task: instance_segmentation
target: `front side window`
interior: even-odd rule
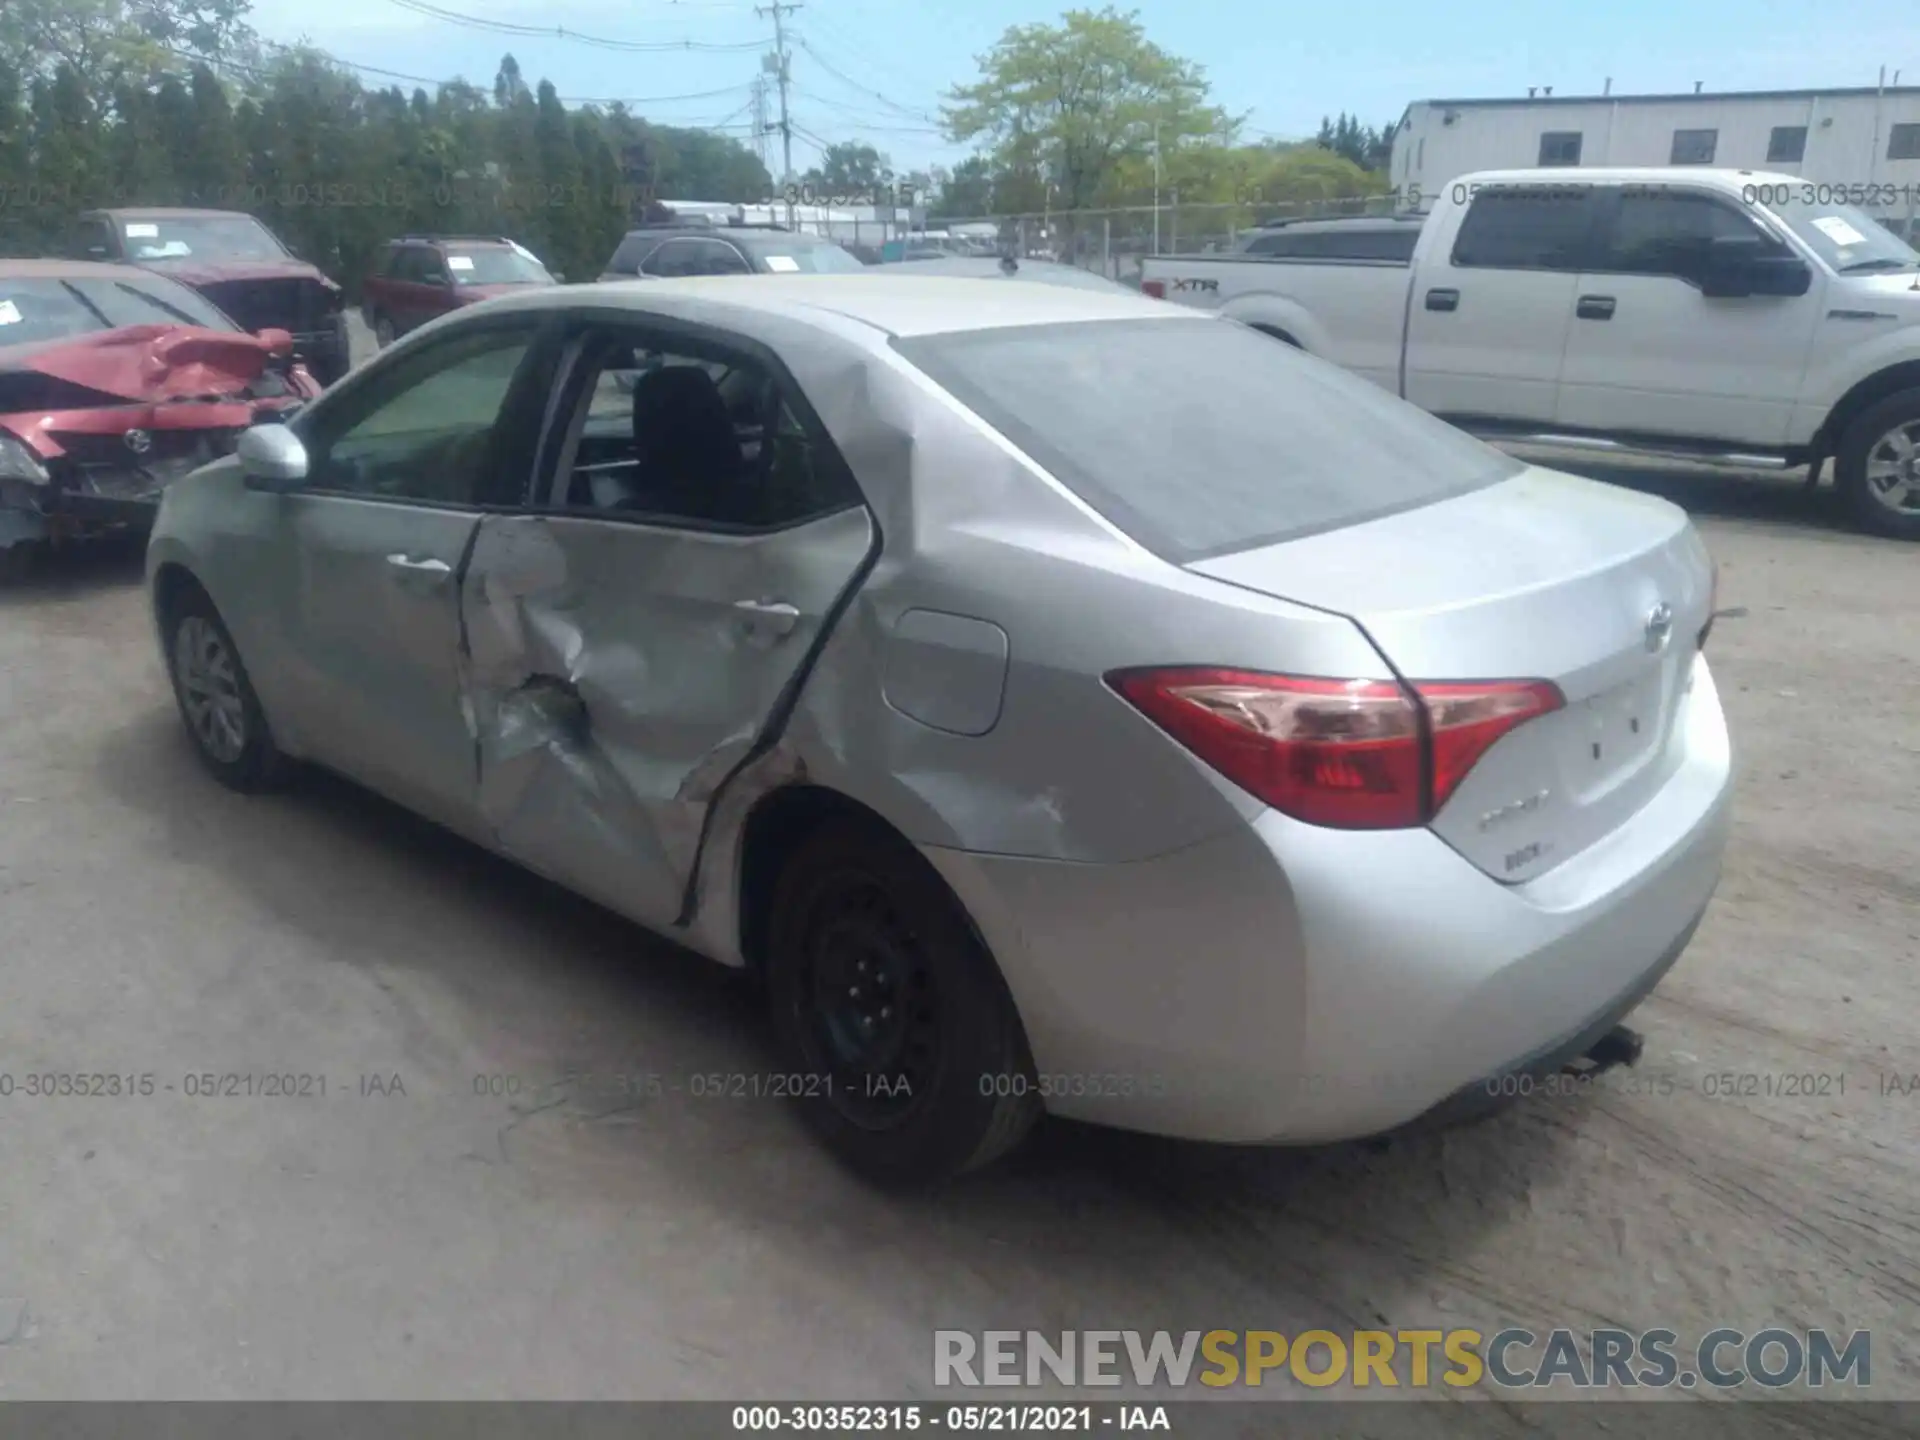
[[[396,360],[377,377],[381,383],[360,385],[314,416],[310,427],[302,427],[310,458],[310,488],[376,498],[456,505],[503,503],[518,498],[519,485],[504,473],[503,456],[515,447],[499,444],[503,407],[535,338],[532,324],[471,331]]]
[[[1710,165],[1714,163],[1717,146],[1717,129],[1678,129],[1673,134],[1670,156],[1670,163],[1677,165]]]
[[[1451,263],[1456,267],[1524,270],[1579,271],[1582,267],[1591,226],[1591,193],[1587,187],[1540,187],[1519,185],[1487,188],[1474,195],[1455,242]]]
[[[1770,255],[1789,254],[1786,246],[1733,205],[1702,192],[1660,187],[1624,189],[1611,227],[1592,268],[1601,272],[1668,276],[1699,285],[1706,276],[1713,240],[1721,238],[1760,238]]]
[[[561,460],[554,501],[561,509],[699,529],[762,530],[800,523],[860,503],[859,491],[830,442],[805,424],[781,380],[747,356],[720,351],[660,350],[616,329],[590,334],[581,353],[574,417]]]

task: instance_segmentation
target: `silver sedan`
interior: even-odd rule
[[[297,759],[330,767],[716,961],[762,974],[781,1051],[774,1072],[831,1149],[872,1179],[924,1183],[1007,1151],[1041,1113],[1218,1142],[1319,1143],[1472,1112],[1526,1088],[1527,1077],[1624,1058],[1619,1023],[1680,955],[1717,882],[1728,821],[1729,739],[1706,660],[1714,570],[1686,515],[1663,501],[1514,462],[1364,382],[1231,322],[1100,289],[874,273],[563,287],[490,302],[420,329],[310,405],[167,491],[147,560],[152,607],[187,731],[211,774],[240,791],[270,785]]]

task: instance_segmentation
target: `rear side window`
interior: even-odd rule
[[[1484,189],[1474,196],[1455,241],[1452,262],[1455,267],[1533,270],[1576,271],[1582,269],[1592,214],[1590,187],[1552,187],[1515,186]]]
[[[1181,318],[1008,328],[897,339],[899,352],[1138,543],[1176,564],[1347,526],[1477,489],[1519,473],[1524,466],[1368,382],[1231,321]]]

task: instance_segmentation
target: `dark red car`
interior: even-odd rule
[[[259,420],[279,418],[319,393],[319,384],[291,357],[291,338],[282,330],[250,335],[194,290],[140,268],[64,260],[0,260],[0,571],[17,569],[40,543],[151,523],[164,487],[190,470],[230,452],[242,431]]]
[[[148,208],[91,211],[79,216],[69,252],[76,259],[132,263],[165,275],[199,292],[247,330],[283,329],[293,337],[294,353],[324,386],[341,377],[351,367],[342,289],[313,265],[298,258],[259,220],[240,212],[194,209]]]
[[[412,235],[389,242],[362,287],[362,315],[381,346],[443,314],[489,298],[560,281],[533,254],[506,237],[469,237]]]

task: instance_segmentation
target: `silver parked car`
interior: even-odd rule
[[[269,784],[293,757],[331,767],[717,961],[763,973],[781,1053],[776,1074],[829,1145],[866,1176],[905,1183],[952,1175],[1010,1148],[1041,1110],[1125,1128],[1230,1142],[1325,1142],[1462,1112],[1591,1053],[1679,956],[1716,885],[1728,819],[1729,739],[1702,648],[1713,616],[1713,566],[1685,514],[1664,501],[1519,464],[1362,381],[1233,323],[1123,293],[902,274],[701,279],[535,290],[437,320],[166,494],[147,558],[152,608],[187,730],[210,772],[241,791]]]

